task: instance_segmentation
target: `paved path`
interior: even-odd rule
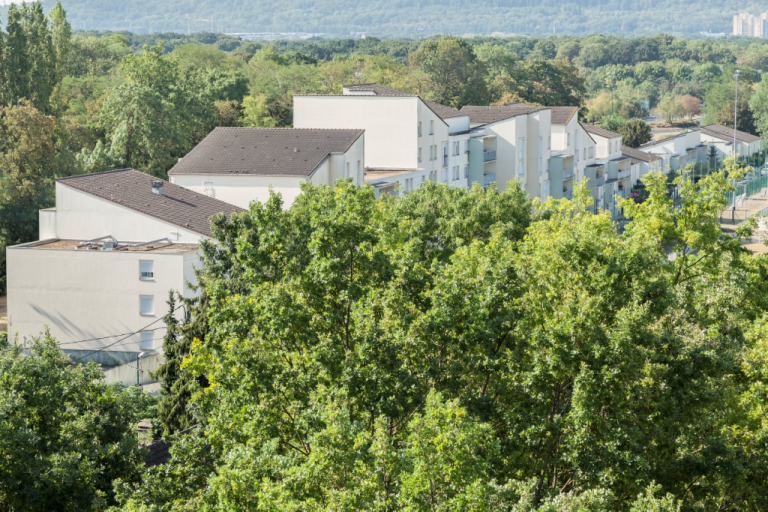
[[[7,297],[2,296],[4,297],[0,297],[0,332],[7,331]]]

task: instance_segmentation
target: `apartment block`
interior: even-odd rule
[[[746,13],[742,13],[733,16],[733,35],[738,36],[764,38],[768,38],[768,13],[762,13],[756,16]]]
[[[342,95],[294,95],[294,127],[301,129],[356,129],[365,131],[365,182],[375,187],[378,193],[400,194],[416,189],[427,180],[462,187],[468,186],[468,146],[470,127],[469,116],[449,107],[376,84],[357,84],[344,86]]]

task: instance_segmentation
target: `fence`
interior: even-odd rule
[[[728,206],[720,215],[720,222],[724,224],[730,224],[734,225],[742,223],[751,216],[756,215],[765,215],[768,211],[768,207],[756,212],[751,212],[747,210],[737,210],[738,206],[743,206],[748,198],[758,194],[765,194],[768,187],[768,172],[765,166],[756,170],[752,177],[735,183],[736,190],[725,194]]]

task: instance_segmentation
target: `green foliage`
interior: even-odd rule
[[[3,463],[0,467],[0,507],[4,510],[33,511],[38,510],[102,510],[113,501],[112,481],[119,477],[132,481],[138,480],[138,466],[144,454],[138,445],[136,425],[147,405],[147,400],[141,391],[120,391],[117,387],[104,385],[101,369],[94,364],[86,366],[72,366],[55,341],[46,334],[32,341],[29,356],[24,356],[18,344],[0,351],[0,453]]]
[[[413,66],[423,71],[428,77],[430,90],[433,100],[439,103],[456,108],[460,108],[465,105],[480,105],[488,103],[488,93],[483,76],[485,72],[482,62],[478,60],[469,44],[463,39],[448,36],[440,38],[427,40],[409,57]]]
[[[651,140],[651,130],[649,125],[640,119],[630,119],[622,125],[617,130],[622,136],[622,143],[627,146],[634,148],[637,148],[643,144]]]

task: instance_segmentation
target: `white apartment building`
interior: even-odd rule
[[[294,127],[301,129],[357,129],[365,131],[365,182],[375,187],[379,193],[403,193],[417,188],[427,180],[462,187],[468,186],[468,163],[469,117],[454,109],[377,84],[358,84],[344,86],[342,95],[294,95]]]
[[[587,166],[593,165],[596,160],[596,142],[584,129],[578,121],[578,107],[551,107],[551,143],[550,174],[552,197],[557,199],[563,197],[572,198],[574,183],[581,181],[584,177]],[[562,182],[562,186],[557,186]]]
[[[595,159],[594,163],[587,165],[584,172],[595,198],[595,207],[611,211],[615,218],[621,217],[621,211],[617,208],[616,197],[628,198],[631,190],[631,159],[622,153],[622,135],[590,124],[580,123],[581,126],[594,142]]]
[[[734,150],[734,129],[718,124],[712,124],[700,128],[696,133],[698,133],[702,144],[711,145],[716,148],[720,157],[722,158],[730,156]],[[735,134],[736,146],[736,152],[741,158],[750,157],[762,151],[762,139],[757,136],[737,130]]]
[[[643,145],[638,149],[643,152],[653,154],[661,158],[661,164],[665,173],[674,172],[684,168],[689,164],[700,164],[706,161],[708,144],[704,143],[699,130],[693,130],[659,141],[653,141]]]
[[[461,109],[461,113],[469,116],[472,129],[469,146],[469,172],[470,182],[487,186],[495,181],[500,190],[505,190],[508,183],[513,180],[520,182],[524,190],[533,197],[538,197],[544,200],[551,195],[549,173],[550,144],[551,140],[551,112],[549,108],[535,107],[523,104],[514,104],[503,106],[466,106]]]
[[[252,201],[267,202],[271,189],[281,194],[286,209],[290,206],[301,192],[301,183],[306,181],[318,185],[332,185],[337,179],[350,178],[358,185],[363,185],[365,160],[365,133],[359,129],[280,129],[258,128],[216,128],[168,172],[171,183],[243,208],[248,208]]]
[[[740,36],[763,38],[768,38],[768,13],[762,13],[756,16],[746,13],[743,13],[733,16],[733,35]]]
[[[168,183],[138,171],[128,169],[59,179],[56,184],[56,207],[40,212],[40,241],[7,248],[8,328],[9,337],[23,343],[47,329],[71,357],[111,364],[135,361],[137,353],[161,351],[169,290],[174,290],[186,297],[194,296],[195,271],[200,268],[199,242],[212,237],[209,218],[216,214],[242,212],[240,208]]]
[[[622,152],[624,156],[631,159],[631,182],[632,186],[639,185],[642,177],[651,172],[655,171],[664,172],[663,159],[659,156],[652,153],[644,152],[638,149],[622,146]]]

